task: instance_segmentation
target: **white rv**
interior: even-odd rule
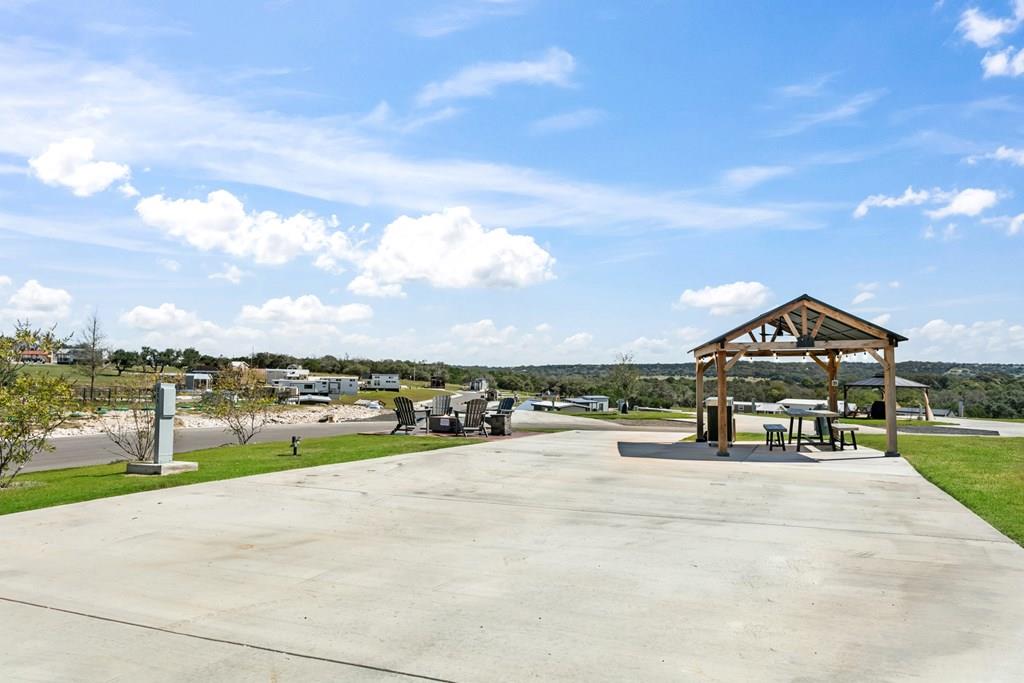
[[[367,388],[373,390],[378,390],[399,391],[401,387],[399,374],[395,373],[373,373],[369,382]]]
[[[286,390],[290,389],[300,396],[309,395],[331,396],[354,395],[358,393],[358,377],[308,377],[303,379],[276,379],[270,382],[271,386]]]

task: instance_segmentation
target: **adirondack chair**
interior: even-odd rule
[[[486,423],[484,419],[487,406],[487,400],[480,398],[469,400],[465,405],[465,410],[461,413],[458,411],[454,411],[457,424],[458,433],[463,436],[468,436],[470,432],[475,432],[487,438]]]
[[[496,411],[497,415],[507,415],[511,414],[515,403],[515,399],[511,397],[506,397],[501,400]]]
[[[395,412],[398,423],[391,433],[394,434],[400,430],[404,431],[406,434],[417,429],[419,424],[413,402],[409,398],[402,396],[396,396],[394,400],[395,406]]]
[[[449,415],[451,412],[451,396],[448,394],[438,394],[433,397],[430,412],[430,416],[445,415]]]

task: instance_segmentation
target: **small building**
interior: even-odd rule
[[[400,391],[400,383],[400,377],[398,373],[372,373],[366,388],[373,390]]]
[[[286,368],[269,368],[261,371],[264,375],[265,379],[268,384],[272,384],[276,380],[288,379],[293,380],[304,380],[310,376],[310,370],[295,366]]]
[[[247,362],[234,360],[229,362],[229,367],[233,370],[244,371],[248,370],[250,366]]]
[[[446,385],[446,381],[444,377],[438,376],[432,376],[430,379],[430,388],[435,388],[444,389]]]
[[[300,396],[309,395],[329,396],[354,395],[358,394],[359,382],[357,377],[339,376],[331,376],[329,377],[307,377],[299,379],[275,379],[269,383],[276,389],[289,390]]]
[[[581,397],[565,398],[564,401],[582,408],[587,412],[608,412],[610,401],[607,396],[599,395],[586,395]]]
[[[489,389],[489,381],[485,378],[482,377],[474,379],[470,382],[470,391],[485,392]]]
[[[212,387],[213,377],[210,373],[202,372],[187,372],[184,377],[184,387],[185,391],[206,391]]]
[[[64,364],[69,365],[84,361],[87,354],[87,349],[65,347],[58,350],[54,356],[54,361],[58,364]]]
[[[51,357],[49,353],[43,350],[37,349],[26,349],[20,352],[20,359],[22,363],[37,364],[47,364],[51,363]]]

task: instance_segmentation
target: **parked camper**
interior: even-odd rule
[[[358,393],[358,377],[308,377],[304,379],[276,379],[269,383],[277,389],[293,390],[300,396],[310,395],[327,396],[354,395]]]
[[[372,390],[400,391],[400,375],[396,373],[373,373],[367,387]]]
[[[485,392],[489,389],[489,381],[485,378],[482,377],[474,379],[470,382],[470,391]]]

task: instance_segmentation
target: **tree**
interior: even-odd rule
[[[106,339],[96,309],[87,318],[85,326],[79,333],[79,342],[82,353],[80,361],[88,368],[90,380],[90,399],[94,398],[96,376],[98,372],[104,365],[104,356],[106,351],[103,345]]]
[[[168,348],[162,351],[157,351],[154,347],[143,346],[141,350],[141,355],[142,359],[148,367],[152,369],[155,374],[162,374],[168,365],[176,365],[181,362],[182,353],[177,350],[172,348]]]
[[[72,387],[64,378],[46,375],[22,373],[21,354],[27,348],[39,349],[52,353],[64,340],[58,339],[51,330],[32,329],[27,323],[18,322],[13,335],[0,335],[0,488],[7,488],[26,464],[39,452],[52,449],[48,440],[53,431],[63,423],[74,404]]]
[[[616,357],[616,364],[611,368],[609,380],[617,397],[628,402],[634,398],[637,384],[640,378],[640,373],[633,361],[633,354],[619,353]]]
[[[134,402],[128,411],[120,411],[111,414],[103,424],[102,431],[124,455],[125,459],[136,461],[146,461],[152,456],[155,436],[155,423],[152,405],[140,405]]]
[[[209,410],[214,417],[224,423],[228,430],[233,434],[240,445],[248,443],[252,437],[261,431],[269,417],[269,409],[273,402],[269,388],[250,370],[228,368],[220,372],[215,380],[214,391],[209,400]]]
[[[191,370],[200,365],[202,354],[194,348],[189,347],[183,350],[180,354],[180,361],[183,367],[188,370]]]
[[[130,369],[140,364],[140,353],[123,349],[118,349],[110,353],[109,360],[113,365],[119,376],[125,371]]]

